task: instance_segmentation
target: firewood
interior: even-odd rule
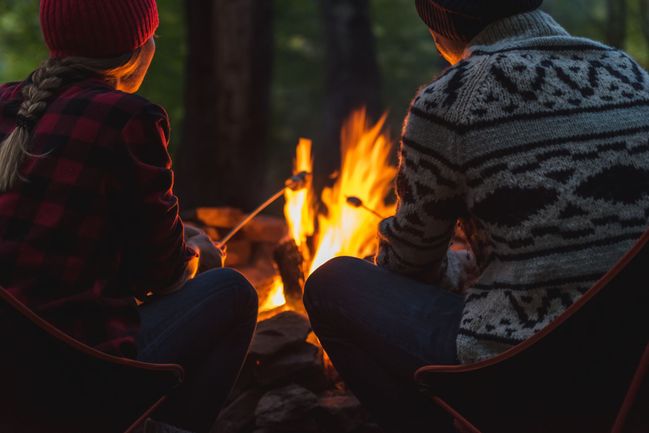
[[[305,277],[303,269],[304,261],[302,254],[293,239],[287,239],[280,243],[274,250],[273,256],[284,285],[285,296],[289,304],[294,307],[302,305],[302,297],[305,281]]]
[[[193,221],[197,221],[209,226],[228,229],[235,227],[246,215],[239,209],[223,207],[202,207],[195,209],[182,212],[182,218]]]

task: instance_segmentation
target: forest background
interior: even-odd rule
[[[181,198],[187,206],[210,205],[229,205],[250,209],[266,194],[276,189],[289,173],[295,145],[300,136],[316,139],[316,163],[324,179],[335,168],[338,131],[343,118],[358,105],[367,105],[373,117],[388,110],[388,129],[396,143],[409,102],[419,87],[433,80],[446,66],[438,54],[424,24],[417,15],[413,0],[158,0],[161,22],[157,37],[157,55],[141,94],[166,108],[172,119],[172,154],[178,157],[177,173]],[[546,0],[543,8],[574,34],[588,37],[625,49],[645,67],[649,67],[649,0]],[[46,56],[38,22],[38,0],[0,0],[0,82],[23,80]]]

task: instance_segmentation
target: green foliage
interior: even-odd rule
[[[299,137],[314,138],[320,129],[321,120],[323,115],[324,93],[324,72],[325,52],[324,39],[317,1],[293,0],[280,0],[276,2],[274,21],[275,57],[273,68],[271,124],[268,178],[272,184],[276,184],[290,172],[291,159]]]
[[[388,122],[393,136],[397,137],[400,133],[401,126],[411,100],[419,88],[430,83],[446,65],[437,51],[427,28],[420,19],[411,0],[373,0],[374,31],[377,41],[377,48],[383,83],[383,99],[386,107],[389,111],[389,118]]]
[[[43,43],[39,25],[39,17],[38,12],[39,0],[0,0],[0,54],[0,82],[21,81],[30,74],[40,62],[46,58],[47,52]]]
[[[606,27],[608,23],[606,4],[606,0],[545,0],[544,9],[548,12],[564,27],[573,34],[601,41],[605,40]],[[642,21],[639,16],[639,0],[616,0],[628,2],[628,23],[626,44],[625,49],[646,68],[649,67],[649,42],[643,36],[641,27]]]
[[[325,44],[318,1],[281,0],[275,9],[275,57],[272,93],[272,119],[269,181],[275,184],[290,171],[290,161],[299,136],[317,139],[321,128],[324,100],[324,80]],[[420,86],[431,81],[444,65],[435,51],[434,44],[425,26],[421,23],[411,0],[372,0],[372,13],[377,44],[378,59],[381,70],[383,86],[382,93],[383,102],[390,115],[388,123],[394,137],[398,136],[409,103]]]
[[[156,57],[141,92],[145,96],[167,108],[171,117],[175,140],[179,137],[180,126],[183,116],[183,92],[184,80],[183,75],[185,52],[184,19],[182,11],[182,2],[175,0],[158,0],[161,22],[158,32]],[[37,67],[39,63],[47,58],[47,51],[42,38],[39,25],[39,0],[0,0],[0,82],[18,81],[24,79]]]
[[[164,107],[168,112],[171,118],[172,134],[171,151],[178,145],[181,138],[182,122],[184,115],[184,100],[183,92],[185,83],[184,74],[185,59],[187,51],[185,40],[185,22],[183,1],[175,0],[158,0],[158,4],[161,23],[156,35],[156,54],[150,70],[140,92],[143,96]]]
[[[321,127],[323,114],[325,46],[318,2],[301,0],[276,0],[275,5],[275,55],[273,79],[269,171],[269,178],[275,183],[289,171],[292,152],[298,138],[302,136],[316,138]],[[390,111],[389,125],[395,139],[398,134],[409,103],[418,88],[432,80],[444,66],[424,25],[418,17],[412,0],[372,0],[372,12],[383,83],[382,95],[385,107]],[[183,114],[184,67],[186,54],[183,0],[158,0],[161,22],[157,40],[157,54],[141,93],[167,109],[172,119],[173,146],[180,140]],[[0,82],[23,80],[47,55],[39,29],[38,16],[38,0],[0,0]],[[606,0],[546,0],[544,8],[572,33],[600,40],[604,38],[606,24]],[[638,0],[623,0],[629,2],[627,50],[647,67],[649,63],[649,44],[643,36],[639,14]]]

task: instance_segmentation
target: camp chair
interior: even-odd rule
[[[415,379],[437,404],[453,417],[458,431],[474,433],[649,433],[649,390],[647,372],[649,365],[649,234],[648,231],[627,254],[591,289],[546,329],[523,343],[492,359],[474,364],[454,366],[427,366],[416,372]]]
[[[37,316],[4,289],[0,288],[0,433],[130,433],[141,424],[165,399],[167,394],[181,383],[184,372],[180,366],[149,364],[107,355],[76,341]]]

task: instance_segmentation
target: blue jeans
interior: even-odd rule
[[[227,398],[237,378],[246,355],[256,326],[258,302],[256,291],[242,275],[232,269],[219,269],[203,273],[187,283],[182,290],[160,298],[140,307],[141,329],[138,338],[138,359],[146,362],[161,363],[177,363],[184,367],[186,375],[184,383],[154,415],[156,419],[196,433],[208,433]]]
[[[313,328],[338,371],[358,398],[369,410],[386,431],[407,433],[452,431],[450,418],[418,391],[413,378],[416,369],[429,364],[457,364],[456,343],[464,302],[463,297],[395,274],[358,259],[344,257],[332,260],[316,271],[306,283],[305,303]]]

